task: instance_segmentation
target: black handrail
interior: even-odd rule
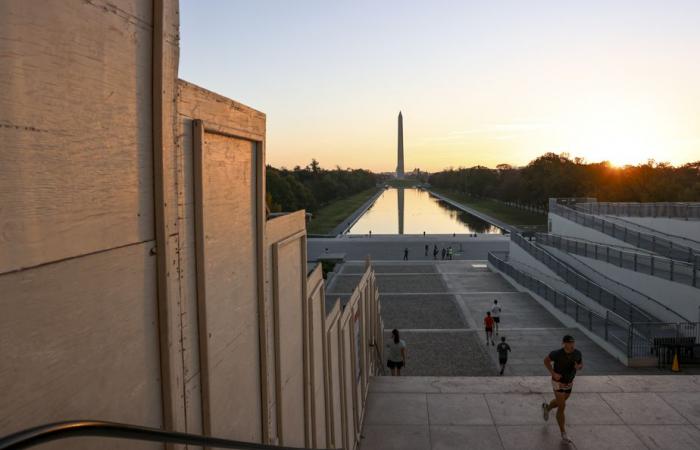
[[[169,431],[153,428],[111,422],[88,420],[74,420],[47,424],[28,429],[0,438],[0,450],[13,450],[27,448],[44,443],[56,440],[78,437],[102,437],[133,440],[192,445],[206,447],[246,450],[303,450],[297,447],[287,447],[239,441],[193,434]]]

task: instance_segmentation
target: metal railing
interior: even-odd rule
[[[512,278],[515,282],[532,291],[572,318],[580,324],[605,340],[611,343],[624,352],[628,352],[630,321],[609,310],[604,315],[597,313],[566,294],[556,290],[539,280],[506,262],[506,257],[496,256],[502,252],[489,252],[487,260],[500,271]]]
[[[544,264],[578,291],[597,302],[607,309],[625,318],[629,321],[652,322],[659,322],[659,320],[628,301],[611,292],[598,284],[590,280],[547,251],[529,241],[519,234],[513,234],[510,239],[528,253]]]
[[[677,352],[681,363],[685,363],[697,358],[693,353],[698,347],[700,339],[700,324],[696,322],[689,322],[685,323],[631,323],[630,328],[629,358],[636,358],[648,357],[655,354],[658,359],[659,365],[670,364],[675,352]]]
[[[557,248],[563,251],[609,263],[622,268],[697,287],[700,270],[698,266],[682,261],[678,261],[657,255],[635,252],[634,249],[625,250],[621,248],[579,239],[575,239],[552,234],[538,233],[534,235],[539,243]]]
[[[0,438],[0,450],[18,450],[57,440],[80,437],[99,437],[140,441],[181,444],[214,448],[223,448],[245,450],[301,450],[301,448],[270,445],[238,441],[194,434],[169,431],[165,431],[161,429],[138,426],[134,425],[92,420],[81,420],[77,421],[69,421],[47,424],[28,429]]]
[[[635,305],[660,321],[669,320],[677,320],[681,322],[688,322],[683,316],[664,303],[627,285],[620,282],[616,279],[608,276],[584,261],[573,256],[558,248],[546,249],[551,252],[555,256],[563,260],[569,267],[598,284],[605,287],[610,291],[616,295]],[[556,252],[564,252],[566,256],[562,259]],[[537,242],[544,247],[547,243]]]
[[[634,217],[660,217],[690,219],[700,219],[700,203],[696,202],[651,202],[647,203],[629,202],[586,202],[576,204],[576,209],[591,214],[599,214]]]
[[[685,261],[700,267],[700,253],[693,248],[681,245],[670,240],[653,234],[633,230],[609,220],[573,209],[558,203],[554,202],[550,207],[551,212],[572,221],[601,232],[605,234],[638,247],[678,261]]]
[[[686,349],[678,355],[681,363],[696,362],[697,358],[693,352],[700,347],[700,323],[696,322],[673,323],[651,322],[631,322],[608,310],[604,316],[588,308],[569,296],[552,288],[543,282],[507,263],[507,252],[488,252],[488,261],[497,269],[510,277],[517,283],[548,301],[559,310],[564,312],[578,323],[621,350],[628,356],[628,364],[634,365],[636,361],[646,360],[651,357],[658,358],[660,366],[663,358],[668,357],[668,348]],[[499,257],[501,253],[505,256]]]

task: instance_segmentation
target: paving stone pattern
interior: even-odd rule
[[[406,342],[407,350],[407,361],[406,366],[402,371],[402,375],[458,376],[466,374],[478,376],[485,376],[494,374],[496,370],[495,366],[480,344],[473,331],[465,330],[463,331],[429,331],[417,332],[405,331],[401,333],[401,338]],[[385,342],[390,342],[390,332],[386,331],[385,336]]]
[[[566,406],[567,432],[575,445],[562,444],[554,416],[545,422],[539,409],[541,402],[553,398],[547,377],[374,377],[371,381],[360,448],[364,450],[407,449],[417,450],[484,449],[512,450],[589,449],[594,450],[615,449],[663,449],[674,450],[697,449],[700,439],[700,377],[696,376],[582,376],[577,379],[575,390]]]

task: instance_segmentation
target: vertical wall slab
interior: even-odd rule
[[[200,136],[195,136],[200,150],[195,155],[200,167],[194,182],[201,190],[197,209],[201,209],[201,219],[197,228],[198,262],[197,266],[199,290],[200,361],[202,365],[204,396],[204,429],[207,434],[247,441],[259,441],[261,437],[261,392],[259,357],[260,346],[258,332],[258,278],[263,276],[258,270],[258,231],[256,209],[257,158],[255,142],[209,131],[200,127]]]

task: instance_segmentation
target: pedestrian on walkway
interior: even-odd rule
[[[445,248],[443,247],[441,251],[441,254],[442,260],[445,260],[446,254],[447,252]]]
[[[497,336],[499,333],[500,315],[502,310],[500,306],[498,304],[498,300],[494,299],[494,304],[491,310],[492,316],[494,320],[495,326],[495,332]]]
[[[391,372],[392,376],[400,376],[401,369],[405,367],[406,353],[406,346],[405,341],[401,340],[397,328],[392,331],[392,341],[387,345],[388,351],[388,356],[387,365]]]
[[[490,341],[492,345],[496,345],[493,339],[493,331],[494,321],[491,315],[491,311],[488,311],[486,317],[484,318],[484,322],[486,337],[486,344],[488,347]]]
[[[563,443],[573,443],[566,434],[565,425],[565,412],[566,402],[572,391],[574,378],[578,370],[582,370],[583,366],[582,359],[582,353],[575,349],[575,339],[570,335],[565,335],[562,340],[562,348],[551,352],[544,358],[544,364],[551,376],[551,381],[555,397],[551,402],[542,404],[543,417],[546,422],[549,417],[549,412],[553,409],[557,409],[556,417],[560,430]]]
[[[427,258],[429,250],[429,245],[427,244],[425,244],[425,255]]]
[[[496,348],[499,357],[500,371],[499,375],[503,375],[506,364],[507,364],[508,354],[511,350],[510,346],[506,342],[506,337],[501,337],[501,341]]]
[[[448,248],[447,254],[448,252],[448,259],[451,260],[453,259],[453,249],[450,245]]]
[[[408,248],[406,248],[405,247],[404,252],[403,260],[408,260],[408,256],[409,252]]]
[[[434,245],[433,252],[433,256],[434,260],[437,260],[437,256],[439,253],[439,249],[438,251],[437,245]]]

